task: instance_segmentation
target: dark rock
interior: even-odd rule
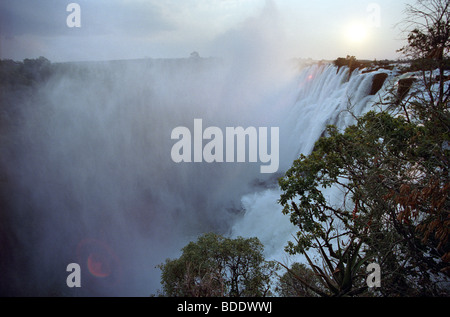
[[[388,74],[386,73],[377,73],[373,78],[372,86],[371,88],[370,95],[375,95],[382,87],[384,83],[388,76]]]
[[[398,83],[397,94],[397,98],[399,102],[406,96],[410,89],[412,85],[416,80],[416,78],[410,77],[408,78],[404,78],[399,80]]]

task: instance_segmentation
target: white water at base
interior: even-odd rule
[[[365,73],[357,69],[349,77],[349,69],[345,67],[340,69],[330,64],[321,65],[316,64],[304,69],[297,78],[297,84],[298,94],[295,102],[286,114],[286,119],[283,123],[282,129],[284,133],[281,141],[284,151],[281,163],[285,172],[300,154],[308,155],[312,152],[315,143],[321,136],[325,130],[327,125],[335,125],[341,130],[356,122],[354,116],[359,116],[370,110],[377,110],[373,107],[385,97],[395,76],[395,72],[383,70]],[[242,197],[242,203],[244,207],[244,214],[232,227],[231,237],[258,237],[264,246],[267,259],[285,262],[299,261],[302,257],[289,257],[284,249],[288,241],[293,241],[293,237],[298,229],[289,221],[289,215],[282,215],[282,206],[278,203],[281,193],[280,188],[274,188],[253,193]],[[375,95],[369,95],[372,87],[373,77],[380,72],[388,73],[388,77],[383,86]],[[342,194],[338,188],[331,188],[326,190],[326,197],[334,203],[342,202]]]

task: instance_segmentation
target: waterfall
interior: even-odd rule
[[[296,158],[301,154],[307,155],[311,153],[315,143],[324,133],[327,125],[335,125],[341,130],[356,122],[354,116],[359,116],[370,110],[377,110],[373,107],[385,98],[396,77],[396,72],[383,70],[364,73],[358,69],[349,75],[349,69],[345,67],[339,69],[331,64],[315,64],[304,69],[296,79],[297,85],[296,89],[297,97],[295,101],[287,111],[283,126],[284,133],[282,139],[284,151],[283,160],[280,164],[287,170]],[[282,215],[282,207],[277,202],[282,192],[277,188],[270,188],[243,196],[242,201],[244,212],[241,218],[235,222],[232,228],[231,236],[258,237],[265,247],[266,256],[270,259],[281,261],[290,261],[283,249],[295,234],[298,228],[291,224],[288,216]],[[376,74],[387,74],[384,84],[375,94],[371,90]],[[338,190],[332,188],[327,190],[327,198],[338,200],[342,198]]]

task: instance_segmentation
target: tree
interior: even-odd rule
[[[209,296],[220,297],[226,296],[233,297],[260,297],[270,295],[271,278],[275,275],[276,266],[274,262],[265,261],[263,254],[263,246],[257,238],[245,239],[241,237],[234,239],[226,238],[216,234],[208,233],[198,238],[198,242],[191,242],[182,249],[182,255],[177,259],[172,260],[168,259],[158,267],[162,270],[161,281],[163,288],[163,295],[170,296],[205,297]]]
[[[408,34],[407,39],[407,44],[399,50],[404,56],[413,60],[412,69],[423,71],[422,76],[425,89],[433,107],[437,108],[437,112],[448,102],[449,90],[445,91],[445,82],[447,78],[444,71],[450,69],[450,65],[448,56],[450,49],[450,0],[418,0],[414,6],[408,4],[406,10],[407,17],[400,23],[405,26],[403,31]],[[438,94],[434,93],[432,86],[438,84]],[[434,76],[433,70],[438,70],[438,75]],[[424,71],[428,71],[428,75]]]
[[[425,219],[418,226],[425,242],[433,235],[439,250],[447,250],[442,258],[448,263],[450,259],[448,244],[450,232],[450,224],[448,202],[449,183],[448,178],[448,140],[450,127],[449,104],[450,92],[449,77],[444,73],[450,69],[450,0],[418,0],[415,6],[408,5],[406,11],[407,17],[403,22],[408,33],[408,44],[399,50],[406,56],[413,59],[411,70],[417,73],[416,79],[409,92],[409,97],[395,105],[407,120],[424,127],[420,145],[416,149],[424,161],[419,163],[416,173],[422,173],[422,187],[415,184],[403,184],[400,192],[391,195],[402,208],[400,219],[409,223],[411,218],[421,213],[426,213]],[[446,266],[445,271],[450,275],[450,268]]]
[[[282,297],[315,297],[318,295],[310,288],[322,289],[319,281],[313,270],[309,268],[303,263],[294,263],[290,268],[284,267],[287,269],[286,273],[280,276],[277,287],[279,295]]]
[[[291,222],[299,227],[295,243],[290,242],[287,251],[304,254],[317,275],[324,279],[331,293],[321,295],[341,296],[357,293],[362,286],[356,278],[362,266],[370,261],[379,263],[382,267],[384,279],[384,290],[391,294],[404,295],[417,289],[416,280],[421,280],[422,293],[437,294],[429,272],[437,274],[449,266],[444,260],[449,251],[448,242],[449,211],[448,207],[448,181],[443,174],[439,181],[447,183],[436,183],[436,171],[443,163],[427,159],[431,153],[429,135],[426,127],[408,122],[402,117],[395,118],[386,112],[371,112],[358,119],[358,124],[349,127],[342,133],[334,126],[328,127],[328,136],[322,138],[316,143],[315,151],[308,156],[301,156],[279,182],[283,192],[280,198],[284,213],[290,215]],[[309,249],[315,249],[325,262],[328,274],[308,259]],[[334,194],[341,193],[341,200],[332,201],[326,191],[334,188]],[[344,251],[339,247],[342,243],[348,247]],[[412,283],[407,281],[413,276],[418,276]],[[433,222],[433,230],[427,226]],[[435,234],[434,239],[429,239],[431,234]],[[386,284],[389,279],[393,284]]]
[[[418,0],[415,5],[407,5],[405,10],[407,17],[400,23],[406,27],[403,31],[408,33],[407,41],[409,43],[398,51],[414,59],[428,59],[443,60],[445,56],[449,54],[450,34],[450,0]]]
[[[18,62],[11,60],[0,60],[0,88],[4,87],[9,88],[16,88],[20,86],[29,86],[47,80],[51,75],[53,70],[51,62],[43,56],[36,59],[26,59],[22,62]]]
[[[409,32],[408,45],[400,50],[414,59],[415,75],[406,88],[400,85],[380,108],[377,112],[372,111],[356,119],[357,123],[341,131],[332,125],[328,127],[326,136],[317,141],[313,153],[307,156],[302,155],[279,181],[280,186],[283,191],[279,201],[283,206],[283,210],[300,229],[294,242],[290,242],[287,248],[290,253],[303,253],[328,290],[323,296],[353,295],[359,292],[358,270],[369,261],[380,264],[383,275],[383,288],[378,291],[383,295],[399,296],[414,295],[443,295],[449,293],[444,284],[450,275],[450,214],[448,168],[450,149],[450,118],[448,104],[450,87],[444,74],[449,48],[449,1],[424,0],[418,2],[417,8],[407,6],[409,26],[415,27]],[[317,252],[325,263],[322,269],[307,256],[311,249]],[[336,200],[330,199],[338,194],[341,198]],[[340,247],[343,242],[346,248],[343,252]]]

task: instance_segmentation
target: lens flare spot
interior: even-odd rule
[[[96,279],[100,283],[111,285],[115,284],[119,279],[121,271],[121,267],[119,259],[113,250],[105,243],[101,241],[93,239],[84,239],[78,245],[77,252],[80,263],[84,263],[84,266],[90,274],[90,280],[94,282]]]
[[[91,253],[88,257],[87,262],[87,266],[89,271],[93,276],[103,278],[109,276],[111,273],[111,269],[107,259],[100,255]]]

